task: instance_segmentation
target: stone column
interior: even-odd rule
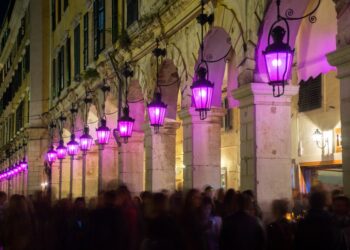
[[[27,128],[28,139],[27,152],[28,168],[28,172],[26,176],[27,178],[27,195],[32,195],[37,191],[42,190],[41,183],[44,179],[44,164],[46,151],[48,150],[48,132],[46,128]]]
[[[330,64],[337,67],[338,77],[340,81],[340,108],[341,124],[342,146],[342,157],[343,175],[343,179],[344,191],[346,195],[350,195],[350,44],[338,49],[334,52],[327,55]]]
[[[260,205],[264,211],[269,211],[272,200],[279,198],[291,198],[291,179],[290,170],[292,166],[291,155],[291,97],[298,93],[298,86],[286,86],[284,95],[278,98],[272,97],[272,87],[265,83],[253,83],[244,85],[232,92],[235,99],[240,101],[240,110],[241,170],[241,191],[250,189],[256,192],[257,198]]]
[[[119,168],[119,184],[125,184],[134,195],[139,195],[144,189],[144,133],[134,131],[132,135],[129,139],[127,144],[122,143],[122,144],[119,148],[118,166]]]
[[[163,127],[160,128],[158,133],[155,133],[153,128],[151,128],[149,124],[145,124],[145,139],[146,169],[145,178],[146,190],[151,191],[160,191],[163,189],[174,191],[176,182],[175,168],[176,162],[176,130],[180,127],[180,123],[173,120],[166,120]]]
[[[200,120],[199,113],[193,107],[188,110],[182,110],[180,113],[180,117],[183,122],[183,131],[184,163],[185,167],[184,172],[184,189],[196,188],[202,190],[206,185],[210,185],[215,189],[220,188],[221,169],[220,165],[221,155],[221,126],[222,118],[225,114],[225,110],[221,108],[212,108],[205,120]]]
[[[95,144],[87,153],[86,156],[86,178],[85,187],[86,191],[85,198],[88,200],[89,199],[97,196],[97,188],[98,168],[98,145]]]
[[[112,139],[111,137],[109,144],[105,145],[104,146],[103,150],[99,153],[99,157],[102,157],[102,190],[108,190],[115,189],[117,186],[118,170],[118,149],[116,144],[113,137]]]

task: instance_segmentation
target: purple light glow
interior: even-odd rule
[[[293,51],[289,51],[287,52],[270,52],[265,53],[265,57],[267,70],[270,83],[280,83],[284,82],[289,79],[290,79],[291,71],[293,59]]]
[[[63,143],[62,139],[56,149],[57,153],[57,158],[59,159],[63,159],[65,158],[67,153],[67,149],[64,145],[64,141]]]
[[[91,147],[93,142],[93,138],[89,134],[89,128],[87,127],[84,128],[84,133],[80,138],[80,149],[84,152],[89,151]]]
[[[101,125],[97,130],[96,128],[97,139],[99,144],[103,145],[108,143],[109,142],[110,134],[110,130],[106,125],[106,121],[107,120],[103,119],[101,121]]]
[[[78,154],[79,148],[79,143],[75,141],[75,135],[73,134],[71,135],[71,139],[67,144],[67,151],[68,155],[73,156]]]
[[[46,155],[47,159],[47,161],[50,163],[48,164],[52,164],[56,161],[57,157],[57,152],[53,149],[53,145],[49,151],[48,151]]]
[[[151,127],[152,126],[156,128],[154,129],[158,129],[159,127],[164,125],[164,121],[166,113],[167,107],[167,105],[161,101],[161,95],[158,91],[156,94],[155,92],[154,98],[151,103],[147,105],[149,118]]]
[[[118,120],[118,124],[119,134],[121,138],[124,138],[124,141],[127,142],[128,138],[131,137],[133,129],[134,122],[135,120],[129,116],[129,108],[127,107],[126,106],[123,110],[124,116],[119,119]]]
[[[210,110],[211,109],[214,84],[207,80],[206,77],[207,71],[205,68],[201,67],[197,70],[197,74],[198,78],[191,86],[193,99],[196,111],[200,111],[200,119],[203,119],[202,120],[206,118],[206,112]]]

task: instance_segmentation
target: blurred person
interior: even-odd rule
[[[222,217],[224,213],[224,204],[225,192],[223,188],[219,188],[216,193],[214,200],[215,210],[215,214],[220,216]]]
[[[255,216],[254,206],[251,197],[245,194],[237,194],[237,212],[223,219],[223,224],[220,239],[220,249],[223,250],[256,250],[265,249],[265,234],[264,229],[259,220]]]
[[[211,199],[213,199],[214,195],[214,188],[212,186],[208,185],[204,188],[204,190],[203,195],[210,198]]]
[[[333,197],[332,207],[333,219],[334,224],[345,233],[346,238],[347,242],[347,245],[350,246],[350,213],[349,215],[350,209],[350,202],[349,198],[343,195],[341,195]]]
[[[221,229],[222,223],[221,217],[217,216],[214,215],[214,208],[212,200],[208,197],[203,197],[201,205],[199,214],[200,216],[200,224],[202,231],[205,247],[204,249],[211,250],[219,250],[219,237]]]
[[[223,203],[223,207],[222,218],[224,218],[231,215],[236,212],[237,209],[236,200],[237,195],[235,190],[233,189],[228,189],[224,197]]]
[[[309,199],[310,208],[305,218],[300,220],[297,227],[295,238],[295,250],[302,250],[306,249],[311,250],[315,249],[320,250],[342,250],[348,249],[346,243],[345,237],[343,232],[336,227],[333,223],[331,215],[326,211],[327,197],[327,193],[321,190],[317,190],[311,192]]]
[[[126,221],[124,219],[122,214],[121,209],[116,206],[117,197],[117,193],[114,191],[108,191],[103,194],[103,206],[101,206],[92,211],[90,215],[89,225],[88,242],[88,249],[95,250],[108,250],[113,249],[128,250],[130,242],[129,241]]]
[[[267,250],[278,250],[282,249],[287,250],[293,250],[293,244],[295,232],[295,224],[287,220],[286,216],[287,216],[289,204],[287,200],[281,199],[279,200],[274,200],[272,204],[272,213],[274,218],[274,222],[273,222],[267,226]]]
[[[159,193],[154,193],[152,201],[152,214],[147,223],[146,236],[142,244],[141,250],[161,250],[165,249],[170,250],[182,250],[183,248],[181,233],[180,229],[174,218],[170,216],[168,207],[169,205],[167,196],[163,192]]]
[[[127,227],[127,232],[129,248],[125,250],[138,250],[140,245],[142,233],[140,227],[141,223],[140,220],[140,216],[137,209],[132,200],[131,194],[129,190],[126,185],[122,185],[118,187],[116,194],[116,205],[120,210],[124,219],[125,219]]]
[[[3,239],[4,249],[17,250],[36,250],[35,242],[33,241],[34,237],[34,227],[35,223],[31,212],[28,204],[25,199],[23,195],[12,195],[10,198],[8,207],[5,213],[4,226]]]
[[[244,193],[243,194],[249,197],[251,200],[253,204],[253,206],[254,216],[255,216],[261,220],[263,219],[263,214],[261,209],[257,202],[253,191],[251,190],[246,190],[242,192]]]
[[[79,197],[75,199],[71,213],[69,227],[69,244],[67,245],[67,249],[82,250],[87,248],[88,237],[89,227],[89,215],[88,211],[86,207],[86,202],[84,197]]]

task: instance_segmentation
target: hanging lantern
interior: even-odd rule
[[[263,53],[265,59],[266,67],[269,79],[269,84],[275,88],[277,86],[282,86],[283,90],[276,95],[273,95],[277,97],[283,95],[284,90],[284,86],[290,78],[293,59],[294,51],[288,44],[283,41],[287,30],[280,26],[275,26],[272,30],[269,35],[268,41],[268,45]],[[274,43],[270,44],[271,35]],[[289,39],[289,33],[288,35],[288,41]]]
[[[25,158],[20,162],[20,166],[23,172],[24,171],[27,169],[28,165],[27,160],[26,162]]]
[[[149,118],[150,122],[150,125],[154,127],[156,132],[159,130],[159,127],[164,125],[164,121],[166,113],[167,105],[161,101],[161,93],[157,92],[156,92],[154,96],[154,98],[151,103],[147,105]]]
[[[56,149],[57,153],[57,158],[59,159],[63,159],[65,158],[67,153],[67,149],[64,145],[64,144],[63,140],[60,140],[59,144]]]
[[[75,142],[75,135],[73,134],[71,135],[71,139],[67,144],[67,152],[69,156],[74,156],[78,154],[79,148],[79,144],[76,140]]]
[[[55,151],[53,146],[52,145],[49,151],[48,151],[46,155],[48,163],[51,165],[56,161],[57,157],[57,152]]]
[[[98,142],[100,145],[104,145],[108,143],[109,142],[110,134],[110,130],[106,125],[106,121],[105,119],[101,119],[101,125],[100,127],[96,129],[97,138]]]
[[[123,138],[125,143],[127,143],[129,137],[131,137],[134,123],[135,120],[129,116],[129,108],[127,105],[123,110],[123,115],[122,117],[118,119],[118,128],[120,137]]]
[[[200,119],[203,120],[207,117],[207,113],[211,108],[214,85],[213,83],[206,79],[207,71],[204,67],[200,67],[197,71],[197,80],[193,83],[191,87],[192,91],[193,101],[195,106],[195,110],[200,112]]]
[[[84,133],[80,138],[80,149],[84,152],[89,151],[91,147],[93,142],[93,138],[89,134],[89,127],[85,127],[84,129]]]

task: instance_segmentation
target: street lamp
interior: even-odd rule
[[[101,89],[103,91],[103,95],[102,112],[103,112],[102,117],[100,123],[100,127],[96,129],[97,138],[98,144],[103,145],[107,144],[109,142],[110,134],[110,130],[107,126],[105,111],[105,105],[106,97],[106,93],[110,91],[110,86],[107,85],[105,80],[104,79],[104,83]]]
[[[161,99],[161,90],[159,84],[159,58],[160,56],[164,57],[166,54],[166,50],[164,49],[160,49],[159,46],[159,41],[157,38],[156,43],[157,47],[152,51],[153,55],[155,56],[157,61],[156,74],[157,74],[156,79],[156,91],[155,91],[153,100],[147,105],[149,118],[150,122],[150,125],[153,126],[156,133],[159,131],[159,127],[163,126],[164,124],[165,117],[167,108],[167,106]]]
[[[276,0],[277,10],[277,19],[271,26],[269,31],[268,40],[268,45],[264,51],[262,52],[265,59],[265,63],[268,76],[269,80],[269,85],[271,85],[273,89],[273,97],[279,97],[284,95],[284,90],[287,83],[291,76],[292,66],[294,54],[294,49],[292,49],[289,43],[290,41],[290,30],[288,21],[299,20],[306,18],[312,23],[316,22],[316,17],[312,15],[317,11],[317,10],[320,5],[321,0],[318,0],[317,6],[309,13],[301,17],[292,17],[294,12],[291,8],[286,11],[286,16],[282,16],[280,13],[280,8],[281,0]],[[271,44],[271,38],[273,41]],[[281,27],[284,26],[285,28]]]
[[[210,111],[212,103],[212,98],[213,94],[214,84],[209,81],[208,76],[208,65],[204,58],[204,24],[213,22],[213,15],[204,14],[204,6],[205,0],[201,0],[201,14],[197,18],[198,23],[201,25],[201,43],[200,48],[201,56],[201,60],[197,67],[196,72],[197,76],[191,87],[192,93],[192,97],[193,103],[195,107],[195,110],[199,112],[200,119],[202,120],[206,119],[207,115],[207,111]]]

